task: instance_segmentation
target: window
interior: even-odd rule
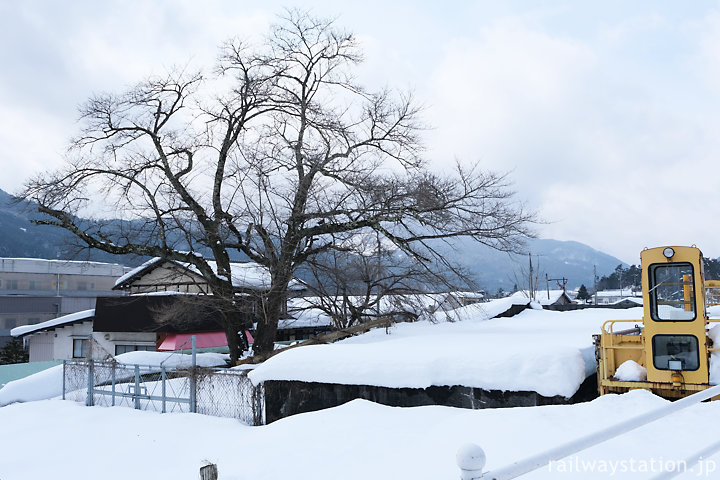
[[[84,358],[87,356],[89,348],[89,339],[73,339],[73,358]]]
[[[88,289],[87,284],[87,282],[82,281],[78,281],[77,284],[77,290],[84,291]]]
[[[653,356],[653,363],[655,367],[660,370],[692,371],[699,369],[699,350],[697,337],[690,335],[667,335],[662,334],[653,336],[652,340]]]
[[[155,351],[155,347],[151,345],[115,345],[115,355],[118,355],[134,351]]]
[[[41,290],[42,288],[42,281],[32,280],[30,281],[29,282],[29,289],[32,290]]]
[[[18,288],[18,281],[16,280],[7,280],[6,283],[6,289],[9,290],[17,290]]]
[[[651,316],[654,321],[691,321],[696,318],[695,297],[693,281],[693,266],[689,263],[654,264],[649,267]]]

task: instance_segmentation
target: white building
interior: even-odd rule
[[[28,346],[30,362],[57,360],[67,360],[91,357],[97,359],[101,359],[131,351],[142,350],[156,351],[156,334],[152,332],[93,332],[93,325],[95,310],[91,309],[46,321],[39,324],[16,327],[10,331],[12,336],[23,338]]]

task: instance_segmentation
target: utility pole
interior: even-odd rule
[[[531,300],[535,300],[535,296],[533,286],[533,272],[532,257],[531,253],[528,254],[529,258],[529,296]]]
[[[597,280],[596,265],[594,265],[593,268],[593,278],[594,284],[593,282],[594,300],[594,305],[597,305]]]

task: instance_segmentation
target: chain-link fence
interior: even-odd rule
[[[247,371],[197,367],[175,368],[160,366],[125,364],[112,361],[107,362],[89,361],[64,361],[63,398],[91,405],[108,406],[124,406],[142,410],[162,412],[193,412],[216,416],[234,418],[251,425],[264,425],[264,397],[262,385],[254,386],[247,376]]]

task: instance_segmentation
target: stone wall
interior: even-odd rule
[[[594,375],[587,378],[575,395],[569,399],[561,396],[545,397],[536,392],[526,391],[519,392],[492,390],[460,386],[433,386],[426,388],[394,388],[364,385],[348,385],[293,381],[265,381],[266,419],[267,423],[292,415],[334,407],[355,399],[363,399],[390,406],[408,407],[430,405],[438,405],[473,409],[568,404],[584,401],[597,397],[597,379]]]

